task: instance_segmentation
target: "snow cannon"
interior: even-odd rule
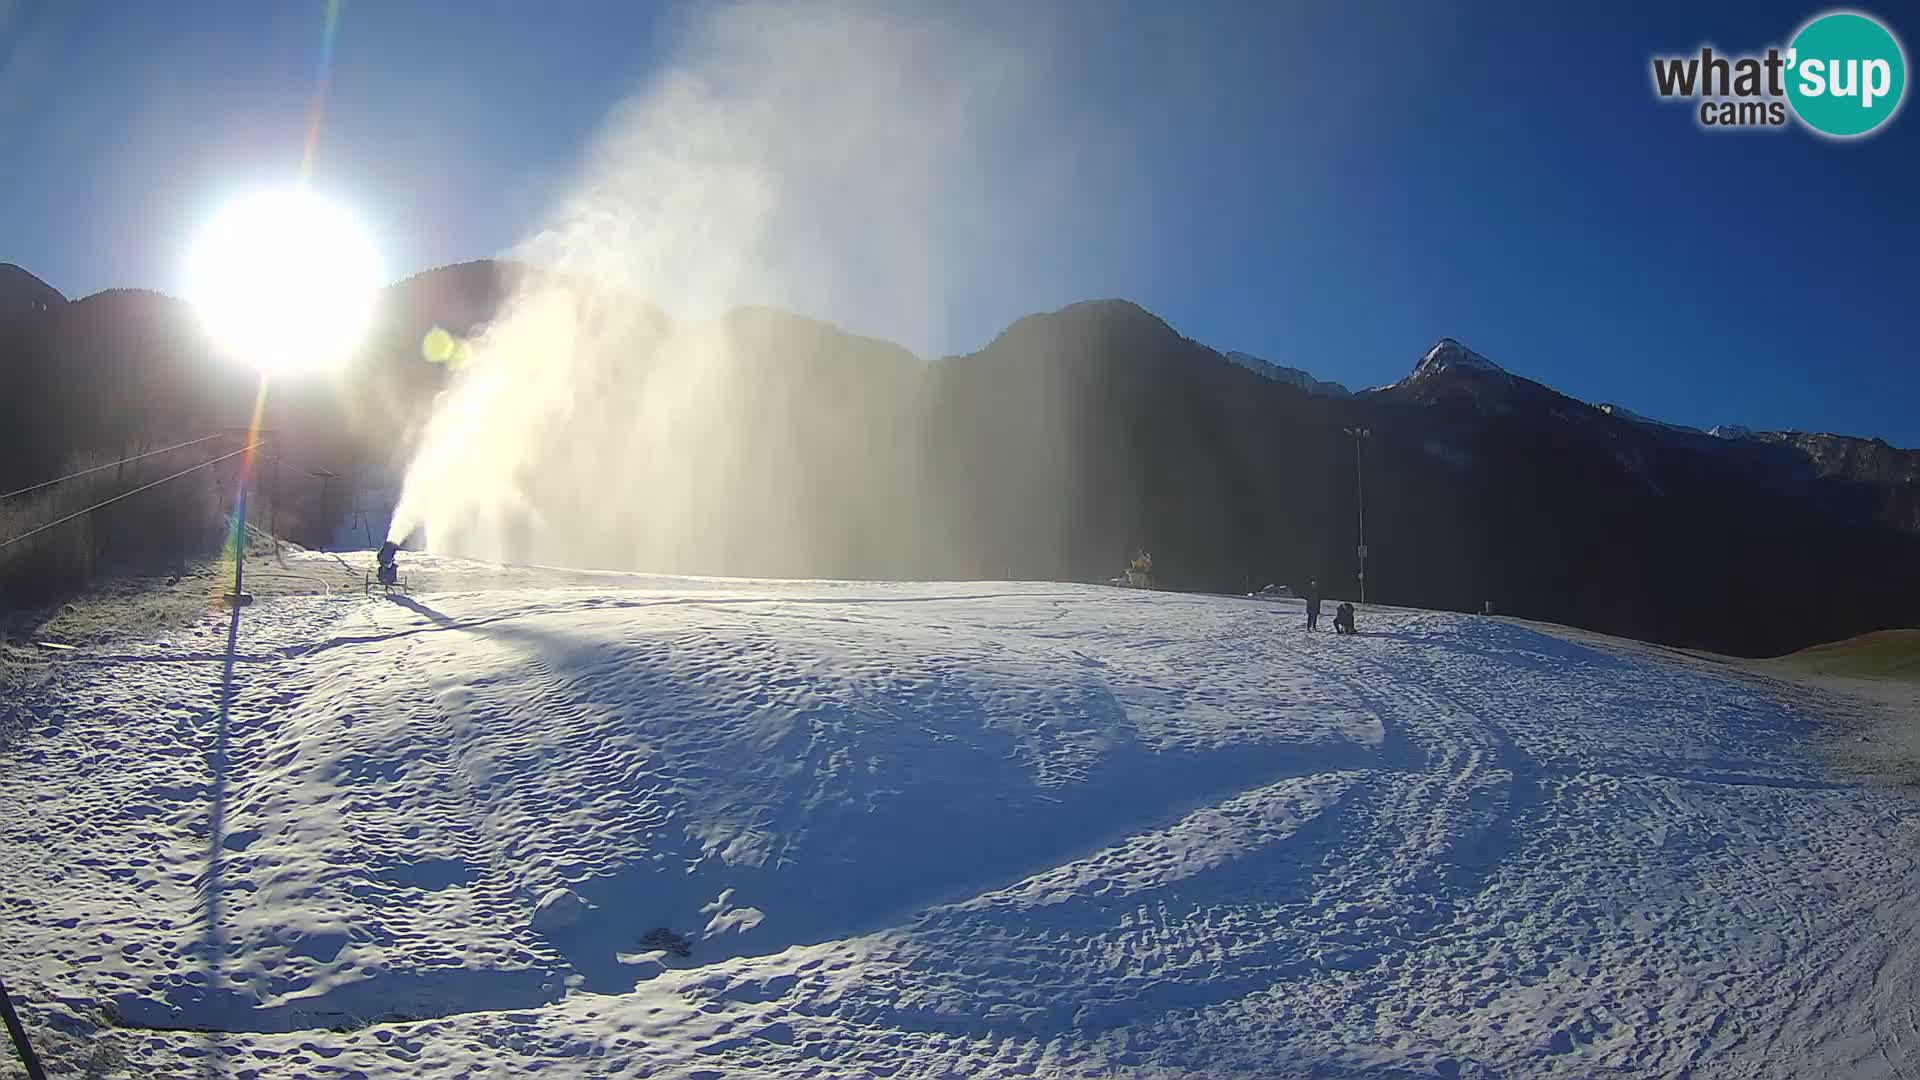
[[[386,592],[399,591],[406,592],[405,584],[400,578],[397,563],[397,555],[400,548],[399,542],[389,539],[378,549],[376,579]],[[370,593],[373,581],[369,580],[364,585],[365,591]]]
[[[400,545],[389,538],[380,548],[377,556],[379,581],[386,586],[392,586],[397,581],[397,553]]]

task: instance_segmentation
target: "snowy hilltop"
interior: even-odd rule
[[[1294,385],[1313,395],[1335,398],[1351,397],[1351,391],[1340,383],[1321,380],[1304,370],[1277,364],[1243,352],[1231,351],[1224,354],[1225,358],[1236,365],[1278,382]]]
[[[1647,417],[1619,405],[1602,402],[1596,406],[1600,411],[1620,420],[1647,425],[1666,431],[1689,435],[1702,435],[1707,433],[1698,428]],[[1715,428],[1716,433],[1721,429]]]
[[[104,1059],[112,1076],[188,1076],[214,1060],[235,1076],[741,1076],[1830,1075],[1920,1054],[1910,1015],[1920,921],[1912,803],[1835,779],[1802,745],[1807,723],[1745,684],[1586,647],[1519,625],[1462,615],[1365,609],[1356,638],[1304,632],[1300,604],[1051,584],[778,582],[521,571],[504,587],[382,599],[340,595],[267,599],[247,610],[231,655],[224,620],[114,651],[80,650],[47,687],[16,697],[26,725],[0,761],[0,870],[8,883],[0,965],[59,1076]]]
[[[1448,372],[1465,372],[1493,376],[1509,376],[1508,372],[1494,362],[1464,346],[1453,338],[1443,337],[1429,350],[1403,382],[1414,382]]]

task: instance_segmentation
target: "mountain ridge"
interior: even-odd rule
[[[57,290],[19,265],[11,263],[0,263],[0,318],[38,314],[67,302],[66,297]]]
[[[1732,439],[1775,436],[1841,439],[1884,445],[1901,452],[1920,452],[1920,448],[1897,447],[1881,436],[1857,435],[1828,429],[1754,428],[1738,424],[1723,424],[1707,429],[1661,420],[1614,402],[1586,402],[1500,365],[1451,336],[1441,336],[1416,360],[1408,375],[1393,383],[1357,392],[1336,381],[1322,379],[1306,368],[1283,365],[1248,352],[1207,348],[1226,362],[1322,396],[1341,397],[1380,392],[1423,380],[1438,374],[1463,370],[1489,376],[1517,379],[1624,420],[1668,429]],[[455,290],[503,298],[521,281],[553,273],[531,264],[505,259],[473,259],[412,272],[381,287],[380,296],[390,299],[413,290],[442,285],[450,278],[468,278]],[[1033,312],[1016,318],[978,350],[960,356],[982,353],[1029,320],[1119,313],[1170,338],[1204,346],[1143,305],[1122,297],[1076,300],[1054,310]],[[146,294],[184,305],[189,302],[162,290],[137,287],[113,287],[76,299],[67,298],[16,263],[0,263],[0,300],[23,286],[64,305],[116,293]],[[850,337],[907,350],[888,339],[855,332],[831,321],[768,305],[740,303],[721,315],[768,313],[806,322]]]
[[[764,577],[1107,580],[1136,549],[1154,551],[1160,583],[1175,589],[1228,592],[1317,577],[1333,592],[1354,579],[1358,497],[1351,426],[1374,431],[1364,453],[1369,599],[1459,610],[1495,609],[1675,644],[1760,655],[1920,620],[1920,485],[1914,479],[1920,454],[1858,437],[1785,432],[1722,438],[1575,399],[1441,337],[1392,385],[1343,397],[1259,370],[1194,340],[1131,301],[1094,300],[1019,318],[975,353],[924,361],[902,347],[778,309],[746,308],[719,317],[729,345],[729,376],[687,406],[706,418],[629,468],[597,456],[606,486],[675,493],[638,518],[540,503],[541,492],[577,489],[577,456],[556,451],[524,464],[529,522],[497,559]],[[121,444],[128,423],[198,435],[206,401],[242,415],[252,396],[248,373],[213,369],[196,350],[182,301],[149,295],[63,305],[66,318],[29,318],[27,332],[0,343],[9,370],[30,372],[69,422],[50,428],[37,408],[19,412],[0,479],[40,480],[76,449]],[[436,399],[456,376],[421,358],[422,336],[435,327],[478,333],[533,271],[481,261],[414,275],[382,291],[381,316],[366,348],[327,381],[285,385],[275,405],[289,458],[341,474],[333,495],[395,487]],[[618,418],[644,401],[654,342],[699,325],[655,314],[614,321],[643,336],[604,353],[624,366],[603,372],[585,412],[555,427],[578,445],[626,445]],[[297,540],[326,524],[317,486],[280,515]],[[114,370],[148,373],[109,404],[97,398],[106,357]],[[1748,585],[1773,578],[1823,583],[1785,601]],[[588,513],[556,536],[532,522]],[[679,460],[705,479],[693,485],[671,470]],[[190,393],[169,390],[168,379],[207,384]]]

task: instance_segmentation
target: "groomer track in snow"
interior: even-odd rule
[[[221,743],[226,623],[67,663],[55,683],[20,700],[31,721],[0,761],[0,963],[48,1054],[65,1068],[106,1061],[105,1075],[295,1077],[609,1076],[1293,1075],[1311,1072],[1431,1075],[1915,1075],[1920,804],[1837,780],[1808,749],[1808,724],[1742,684],[1599,651],[1501,621],[1446,614],[1364,610],[1358,638],[1306,633],[1298,604],[1055,585],[786,583],[522,572],[492,591],[267,599],[243,613]]]

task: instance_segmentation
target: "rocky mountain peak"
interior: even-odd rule
[[[1409,377],[1414,380],[1424,379],[1444,372],[1457,372],[1461,371],[1502,376],[1510,374],[1501,367],[1450,337],[1443,337],[1426,352]]]

